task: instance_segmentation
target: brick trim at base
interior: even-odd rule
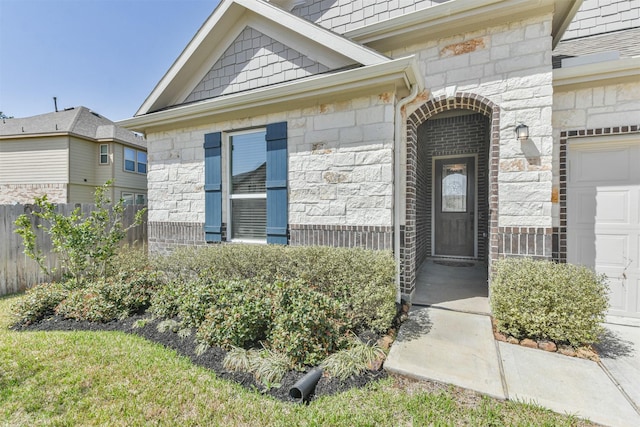
[[[307,246],[312,245],[342,247],[357,247],[374,250],[393,250],[393,227],[389,226],[360,226],[338,225],[324,225],[290,224],[290,244],[293,246]]]

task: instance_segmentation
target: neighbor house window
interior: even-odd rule
[[[137,172],[139,173],[146,174],[147,170],[147,155],[146,153],[141,151],[137,151]]]
[[[109,145],[107,144],[101,144],[100,147],[100,163],[101,165],[108,164],[109,162]]]
[[[136,150],[131,148],[125,147],[124,150],[124,169],[125,171],[141,173],[142,174],[146,174],[147,170],[147,155],[145,152]]]
[[[139,204],[142,205],[146,204],[146,195],[144,194],[136,194],[135,197],[135,204]]]
[[[229,136],[230,160],[229,219],[231,240],[243,241],[266,241],[267,210],[266,171],[267,154],[265,137],[266,131],[256,131],[237,133]]]
[[[121,194],[121,198],[124,202],[125,205],[133,204],[134,202],[134,194],[132,193],[128,193],[122,192]]]

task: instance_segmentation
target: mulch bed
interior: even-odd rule
[[[236,382],[249,390],[260,390],[265,394],[287,402],[296,402],[289,395],[290,388],[308,372],[289,371],[282,380],[279,387],[264,391],[264,387],[254,379],[252,375],[247,373],[231,372],[224,369],[223,361],[227,352],[223,349],[218,347],[211,347],[205,352],[199,356],[195,354],[196,343],[193,336],[182,339],[175,333],[170,331],[161,333],[157,329],[157,325],[162,319],[152,320],[146,315],[137,315],[122,320],[100,323],[65,319],[60,316],[53,316],[31,325],[12,327],[16,331],[118,331],[135,334],[174,350],[178,353],[187,357],[195,364],[214,371],[218,377]],[[322,377],[318,383],[310,400],[316,399],[321,396],[330,395],[342,392],[354,387],[362,387],[371,382],[387,377],[386,371],[370,371],[342,380],[336,378]],[[149,319],[145,325],[141,327],[134,328],[135,321]]]

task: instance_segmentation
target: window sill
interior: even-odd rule
[[[263,239],[257,240],[259,239],[233,239],[228,241],[228,243],[241,244],[261,244],[266,245],[267,243],[266,239],[262,240]]]

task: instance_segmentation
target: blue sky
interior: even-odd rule
[[[0,0],[0,110],[9,116],[25,117],[54,111],[53,97],[57,96],[59,109],[83,105],[114,121],[131,117],[217,5],[219,0]]]

